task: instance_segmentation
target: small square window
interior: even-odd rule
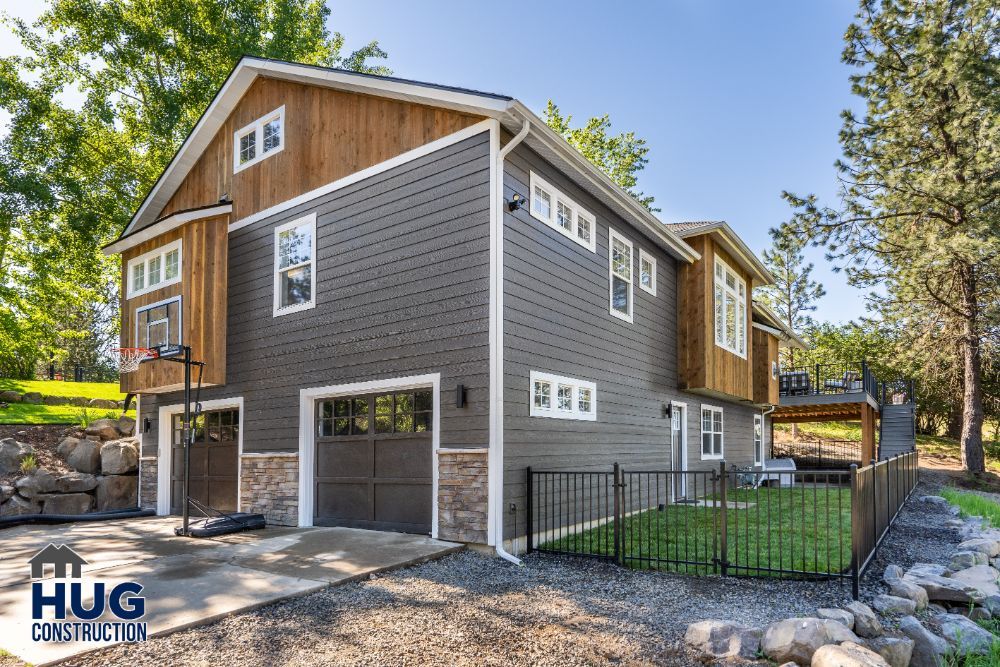
[[[529,416],[576,420],[596,421],[596,386],[592,382],[531,371],[529,375],[529,387],[531,395]]]
[[[150,287],[161,282],[161,257],[155,257],[150,259],[148,265],[148,283]]]
[[[639,254],[639,258],[640,277],[639,284],[640,288],[656,297],[656,260],[651,255],[647,254],[644,250],[640,249]]]
[[[592,221],[582,215],[577,215],[577,235],[580,240],[588,244],[591,243],[592,237]]]
[[[572,394],[573,390],[572,386],[560,384],[558,387],[557,400],[557,405],[559,410],[568,411],[572,411],[573,407],[572,402]]]
[[[582,388],[579,390],[578,401],[578,408],[581,413],[590,413],[592,410],[592,390],[588,388]]]
[[[547,220],[551,218],[551,196],[537,185],[534,189],[533,206],[533,211],[543,218]]]
[[[145,285],[144,281],[145,269],[145,263],[139,263],[133,266],[132,277],[132,287],[133,291],[139,290],[143,289]]]
[[[256,156],[256,133],[252,131],[251,132],[239,138],[239,158],[240,164],[244,164],[253,160]]]
[[[571,231],[573,223],[573,210],[562,201],[558,201],[557,205],[556,224],[566,231]]]
[[[170,280],[177,277],[179,273],[179,250],[176,249],[169,252],[165,255],[165,261],[164,276],[165,280]]]
[[[266,122],[263,127],[263,152],[266,153],[278,148],[281,144],[281,119],[279,118]]]
[[[284,114],[284,107],[282,106],[248,125],[234,132],[233,168],[234,174],[282,150],[283,146]]]
[[[534,404],[536,408],[549,409],[551,406],[551,384],[543,381],[536,381],[534,384]]]

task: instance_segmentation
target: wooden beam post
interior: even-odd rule
[[[862,430],[862,439],[861,458],[864,463],[876,458],[875,441],[875,417],[874,410],[869,404],[863,404],[861,412]]]

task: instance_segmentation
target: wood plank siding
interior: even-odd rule
[[[157,218],[179,211],[215,203],[226,193],[233,201],[233,221],[238,220],[460,130],[483,119],[477,116],[411,103],[263,77],[254,82]],[[234,132],[284,105],[284,149],[234,174]]]
[[[752,332],[753,373],[753,401],[757,404],[777,405],[779,401],[779,379],[772,374],[772,364],[778,361],[779,347],[779,341],[774,335],[753,327]]]

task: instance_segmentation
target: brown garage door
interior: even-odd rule
[[[428,390],[413,391],[372,394],[319,400],[316,407],[317,421],[315,501],[314,525],[337,526],[430,534],[432,509],[432,392]]]
[[[237,511],[239,414],[238,408],[201,413],[195,421],[194,430],[194,442],[191,449],[190,470],[190,493],[191,497],[218,510]],[[184,463],[182,441],[182,415],[175,415],[172,419],[172,424],[171,513],[178,514],[182,513]],[[200,515],[195,509],[191,508],[192,515]]]

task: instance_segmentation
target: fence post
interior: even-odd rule
[[[721,561],[720,563],[722,576],[727,576],[728,572],[728,546],[727,542],[728,524],[727,515],[728,505],[727,498],[728,476],[726,467],[726,463],[723,459],[720,463],[720,475],[721,479],[720,500],[721,509],[720,516],[720,553]]]
[[[872,472],[872,523],[872,544],[876,545],[878,542],[879,533],[877,513],[878,497],[878,472],[876,466],[876,459],[870,459],[870,465]]]
[[[528,466],[526,472],[526,501],[527,523],[526,548],[526,553],[529,554],[533,551],[533,531],[534,527],[533,510],[533,491],[532,468]]]
[[[55,376],[55,367],[54,363],[50,363],[48,370],[49,381],[50,380],[54,380]]]
[[[622,482],[620,465],[616,462],[613,466],[613,482],[614,504],[613,532],[614,546],[614,559],[617,564],[622,564],[621,525],[621,496]]]
[[[820,369],[820,364],[817,363],[815,366],[815,381],[816,385],[815,394],[821,394]]]
[[[860,514],[858,506],[858,465],[853,462],[850,466],[850,492],[851,514],[851,562],[852,596],[854,600],[859,600],[860,572]]]

